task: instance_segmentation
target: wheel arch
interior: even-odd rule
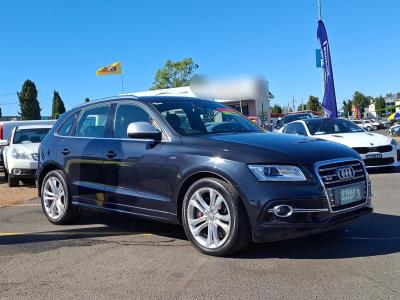
[[[41,196],[41,190],[43,181],[46,175],[50,172],[56,170],[58,170],[64,173],[65,176],[65,173],[62,168],[61,166],[54,162],[51,162],[42,167],[39,174],[38,173],[37,182],[38,194],[40,198]]]
[[[232,185],[236,189],[233,181],[230,177],[225,174],[218,173],[208,170],[198,171],[187,176],[183,181],[179,188],[176,199],[176,209],[178,222],[182,225],[182,204],[186,193],[190,186],[197,181],[204,178],[215,178],[223,181]],[[240,201],[243,202],[243,201],[240,196]]]

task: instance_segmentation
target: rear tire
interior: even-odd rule
[[[8,175],[7,169],[4,168],[4,177],[5,181],[8,181],[9,173]]]
[[[216,256],[224,256],[233,253],[242,249],[248,245],[251,239],[251,230],[247,214],[238,194],[231,184],[215,178],[205,178],[199,180],[190,186],[184,198],[182,210],[182,217],[184,229],[186,234],[196,249],[205,254]]]
[[[8,183],[9,187],[17,187],[19,186],[19,182],[18,178],[14,178],[13,176],[8,174]]]
[[[54,170],[47,173],[43,181],[41,188],[41,202],[43,211],[50,222],[57,225],[61,225],[73,223],[79,219],[79,209],[71,205],[71,200],[67,180],[64,174],[59,170]]]

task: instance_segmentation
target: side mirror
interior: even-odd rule
[[[0,147],[10,146],[9,145],[9,141],[8,140],[0,142]]]
[[[134,122],[129,124],[127,130],[127,134],[129,138],[140,139],[151,139],[155,141],[156,142],[160,142],[162,139],[162,133],[151,125],[149,122]]]

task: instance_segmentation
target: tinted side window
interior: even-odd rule
[[[64,121],[64,122],[58,130],[58,134],[62,136],[68,136],[79,114],[79,112],[75,112],[66,119],[68,120]]]
[[[289,124],[288,124],[286,128],[285,133],[290,134],[294,134],[295,132],[296,125],[295,123],[291,123]]]
[[[152,118],[146,110],[139,106],[131,104],[118,105],[115,118],[115,124],[114,137],[119,138],[127,138],[127,129],[130,123],[137,122],[148,122],[157,128],[155,123]]]
[[[303,135],[306,136],[307,134],[305,129],[303,125],[304,124],[298,123],[296,123],[295,132],[295,134],[299,135]]]
[[[77,126],[76,133],[75,135],[79,137],[105,137],[105,132],[108,114],[109,110],[109,106],[99,106],[101,107],[90,108],[85,111],[82,115]]]

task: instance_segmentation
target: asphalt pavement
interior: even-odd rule
[[[306,238],[263,244],[252,245],[245,250],[229,258],[208,257],[196,251],[187,240],[181,227],[152,222],[130,217],[89,211],[85,212],[79,224],[68,226],[56,226],[49,223],[43,214],[37,198],[21,205],[0,208],[0,299],[92,298],[103,299],[268,299],[314,299],[318,298],[349,299],[400,299],[400,173],[374,172],[371,176],[373,187],[375,212],[337,230]]]

